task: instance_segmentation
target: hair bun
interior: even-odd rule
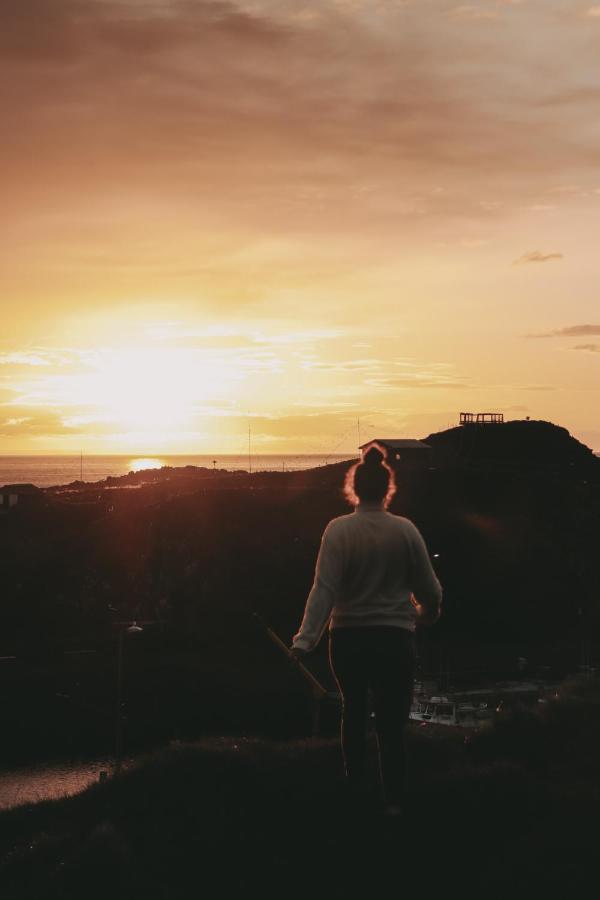
[[[382,450],[375,446],[373,446],[364,454],[363,464],[371,468],[373,468],[381,466],[385,459],[385,455]]]

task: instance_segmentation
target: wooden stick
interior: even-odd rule
[[[256,612],[253,616],[264,626],[270,638],[282,651],[290,661],[292,661],[310,684],[315,694],[319,699],[328,693],[312,673],[297,659],[293,655],[285,643],[264,621]]]

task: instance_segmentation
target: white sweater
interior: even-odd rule
[[[360,503],[354,512],[331,520],[324,531],[317,560],[314,583],[307,600],[302,625],[292,641],[295,648],[310,651],[317,645],[329,621],[330,628],[390,625],[414,631],[418,613],[411,598],[412,594],[430,621],[439,617],[442,595],[441,586],[434,572],[423,538],[414,524],[408,519],[388,513],[381,504]]]

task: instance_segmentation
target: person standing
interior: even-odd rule
[[[330,520],[324,531],[316,564],[314,583],[308,597],[300,629],[294,637],[290,651],[294,659],[299,659],[316,648],[329,622],[329,660],[342,700],[341,746],[347,783],[351,789],[361,784],[365,773],[368,697],[370,689],[374,704],[380,773],[385,813],[396,816],[402,812],[406,773],[405,731],[412,701],[416,652],[414,638],[415,625],[434,625],[441,613],[442,590],[420,532],[411,520],[386,511],[396,489],[393,471],[387,464],[385,450],[374,443],[361,460],[347,471],[344,488],[346,497],[355,508],[353,513]]]

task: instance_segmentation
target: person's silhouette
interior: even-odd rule
[[[362,460],[347,472],[344,492],[356,511],[331,520],[324,531],[316,565],[314,583],[307,600],[301,627],[293,640],[291,652],[297,659],[314,649],[329,622],[330,662],[343,702],[341,741],[347,783],[352,787],[361,784],[365,770],[368,691],[373,694],[382,787],[386,813],[401,813],[406,772],[405,727],[409,716],[413,690],[415,657],[414,632],[416,624],[431,625],[440,617],[442,589],[433,569],[423,538],[414,524],[408,519],[386,512],[396,488],[393,472],[386,462],[385,449],[373,444]]]

